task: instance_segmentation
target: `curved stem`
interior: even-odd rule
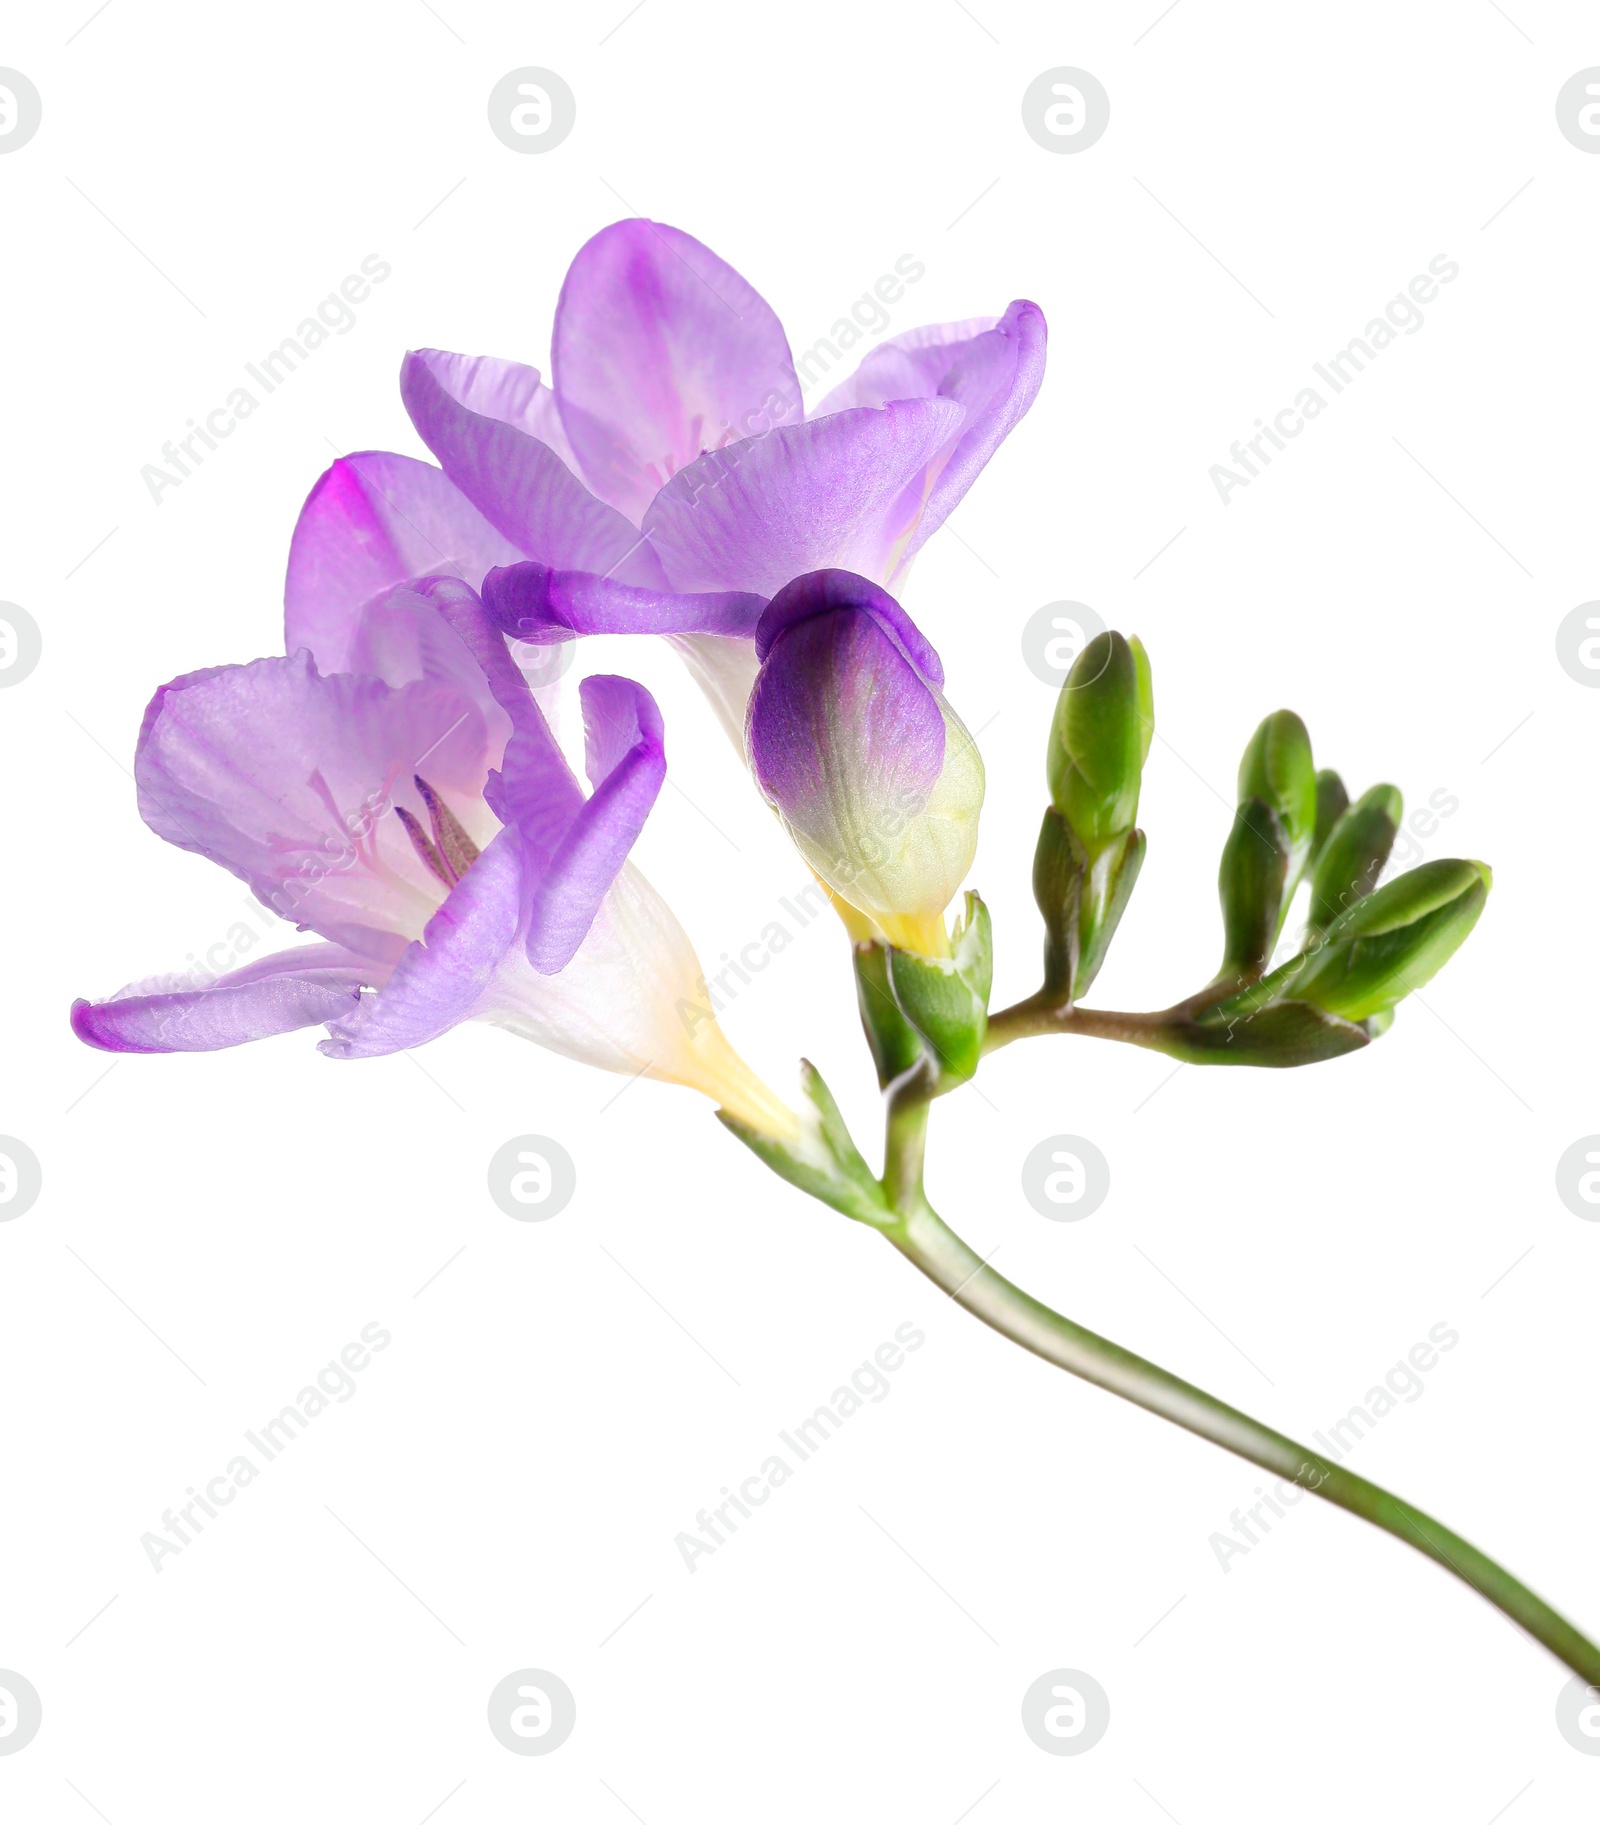
[[[909,1183],[901,1179],[900,1226],[885,1232],[908,1259],[958,1303],[995,1330],[1052,1363],[1157,1414],[1395,1535],[1460,1578],[1591,1684],[1600,1685],[1600,1649],[1494,1560],[1421,1510],[1045,1306],[995,1272],[945,1224]]]
[[[1021,1038],[1057,1033],[1073,1033],[1160,1048],[1170,1034],[1183,1009],[1146,1013],[1112,1011],[1059,1004],[1042,991],[989,1017],[984,1050],[986,1054]]]

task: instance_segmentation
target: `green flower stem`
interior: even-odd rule
[[[897,1087],[890,1095],[887,1125],[883,1187],[891,1206],[897,1211],[914,1209],[921,1201],[930,1091],[925,1082],[920,1080]]]
[[[960,1305],[1005,1336],[1048,1361],[1206,1439],[1393,1534],[1461,1579],[1589,1683],[1600,1685],[1600,1649],[1495,1561],[1421,1510],[1045,1306],[995,1272],[937,1216],[920,1191],[920,1166],[926,1131],[926,1101],[891,1104],[889,1120],[889,1170],[884,1181],[901,1221],[885,1233],[909,1260]]]
[[[989,1017],[985,1054],[1021,1038],[1057,1033],[1070,1033],[1116,1040],[1162,1050],[1187,1011],[1186,1004],[1155,1013],[1133,1013],[1063,1005],[1042,990],[1037,994]]]

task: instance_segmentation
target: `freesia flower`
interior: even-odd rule
[[[700,242],[677,229],[636,218],[610,225],[579,250],[562,289],[553,328],[551,386],[526,365],[424,349],[405,356],[402,399],[449,485],[418,464],[380,519],[449,520],[442,546],[472,537],[471,561],[513,566],[494,605],[525,639],[559,639],[595,632],[661,632],[678,647],[737,740],[754,671],[753,636],[762,605],[794,576],[844,566],[887,586],[896,583],[1033,401],[1043,376],[1046,330],[1037,305],[1015,301],[1002,316],[921,328],[883,343],[807,417],[791,351],[778,317],[748,283]],[[460,572],[477,587],[485,570]]]
[[[797,1121],[733,1050],[713,1019],[686,1025],[675,1009],[702,978],[689,938],[627,857],[666,775],[661,719],[650,693],[623,677],[588,677],[581,689],[590,795],[574,779],[529,689],[472,590],[452,578],[392,583],[351,612],[354,595],[412,561],[405,554],[330,550],[330,576],[320,604],[290,601],[290,628],[322,618],[315,649],[187,674],[159,690],[145,717],[134,766],[142,815],[160,836],[228,867],[270,907],[323,940],[256,961],[213,982],[167,977],[131,984],[103,1003],[76,1002],[72,1025],[87,1043],[116,1052],[207,1051],[326,1021],[321,1050],[336,1059],[379,1056],[420,1045],[467,1019],[486,1019],[591,1065],[693,1086],[757,1132],[787,1139]]]
[[[823,570],[797,579],[774,596],[759,620],[755,645],[761,668],[749,701],[746,744],[756,781],[813,870],[830,890],[855,938],[884,937],[895,946],[938,957],[950,953],[943,913],[972,866],[984,788],[984,768],[973,739],[942,695],[943,669],[937,654],[896,601],[870,580],[843,570]]]

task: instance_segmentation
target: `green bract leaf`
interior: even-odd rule
[[[810,1105],[799,1142],[787,1145],[755,1130],[720,1109],[717,1118],[780,1177],[851,1218],[878,1227],[892,1227],[896,1221],[879,1184],[859,1152],[822,1077],[808,1061],[801,1060],[801,1083]]]
[[[1481,915],[1492,881],[1491,870],[1479,862],[1453,859],[1424,864],[1357,901],[1331,923],[1317,948],[1287,967],[1292,973],[1282,992],[1354,1021],[1384,1012],[1431,979],[1463,943]]]
[[[1098,972],[1140,872],[1146,849],[1145,833],[1134,828],[1119,842],[1103,850],[1089,867],[1079,892],[1076,955],[1072,978],[1072,999],[1082,999]]]
[[[1281,819],[1266,801],[1253,797],[1239,806],[1220,864],[1218,883],[1226,939],[1222,968],[1224,976],[1256,976],[1267,966],[1281,926],[1292,849]]]
[[[1316,815],[1310,862],[1312,866],[1321,855],[1332,830],[1349,806],[1348,794],[1340,775],[1332,769],[1322,769],[1316,775]]]
[[[1074,963],[1079,897],[1088,866],[1086,854],[1059,811],[1052,807],[1045,811],[1035,853],[1032,876],[1033,893],[1046,927],[1044,988],[1052,996],[1065,996],[1070,989]]]
[[[1190,1062],[1286,1068],[1321,1062],[1367,1045],[1371,1036],[1363,1027],[1300,1001],[1275,1001],[1254,1009],[1234,1005],[1231,1012],[1216,1011],[1179,1027],[1163,1050]]]
[[[987,1028],[987,1008],[992,979],[992,937],[988,910],[976,892],[965,895],[965,919],[954,935],[954,955],[946,959],[898,949],[888,952],[888,971],[895,998],[907,1021],[924,1040],[945,1077],[964,1082],[976,1072]]]
[[[895,999],[889,976],[889,947],[879,940],[854,945],[854,960],[858,1005],[862,1022],[877,1071],[880,1088],[884,1088],[921,1063],[926,1054],[921,1039],[907,1021]]]
[[[1388,784],[1372,787],[1341,816],[1324,843],[1313,871],[1307,931],[1311,939],[1323,933],[1344,910],[1371,893],[1390,854],[1403,812],[1403,801],[1398,789]]]

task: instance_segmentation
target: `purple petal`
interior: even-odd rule
[[[752,638],[766,603],[765,597],[739,592],[684,594],[628,586],[588,572],[553,570],[541,564],[525,562],[490,571],[482,586],[483,601],[503,631],[522,641],[545,643],[574,635],[651,633],[667,635],[700,634]]]
[[[479,685],[484,685],[518,731],[526,727],[554,743],[525,676],[510,656],[501,630],[475,591],[451,578],[429,578],[415,585],[417,595],[426,601],[447,632],[471,658]]]
[[[455,578],[425,578],[396,586],[366,604],[358,618],[344,669],[397,687],[420,681],[450,689],[475,706],[487,732],[486,760],[497,763],[514,722],[498,701],[484,669],[434,598],[437,592],[471,592]]]
[[[662,485],[703,453],[802,418],[801,396],[787,341],[775,313],[745,280],[696,239],[672,227],[635,218],[614,224],[590,239],[572,262],[559,300],[553,334],[553,379],[560,410],[582,472],[600,496],[637,523]]]
[[[546,443],[510,422],[474,410],[451,393],[451,382],[460,382],[474,367],[470,359],[425,349],[407,354],[402,367],[401,396],[416,428],[450,478],[489,521],[523,555],[559,567],[592,570],[642,584],[660,583],[659,567],[634,526],[612,507],[594,497]]]
[[[807,415],[816,420],[840,411],[863,406],[882,406],[896,399],[938,396],[944,376],[974,339],[996,329],[1001,320],[993,316],[919,327],[877,345],[862,360],[854,372],[831,390]]]
[[[406,948],[379,994],[365,998],[355,1010],[344,1009],[318,1048],[329,1057],[344,1059],[379,1056],[419,1045],[438,1037],[479,1010],[499,966],[515,940],[521,911],[522,870],[515,841],[504,831],[480,855],[427,924],[422,939]]]
[[[530,845],[527,957],[535,969],[544,974],[556,974],[571,960],[586,936],[602,902],[628,856],[661,789],[666,770],[661,714],[650,694],[631,680],[610,675],[586,678],[580,686],[586,733],[586,767],[594,789],[546,859]],[[525,819],[517,827],[526,840],[530,831]]]
[[[473,357],[436,350],[425,351],[430,369],[449,395],[469,410],[490,419],[502,421],[546,444],[575,474],[579,467],[567,438],[554,392],[544,384],[538,370],[509,360],[490,357]]]
[[[516,832],[522,864],[526,954],[537,971],[554,974],[566,965],[581,944],[660,791],[666,766],[660,713],[650,693],[627,679],[592,676],[580,686],[586,731],[586,762],[594,792],[585,799],[524,680],[510,659],[498,620],[472,591],[448,579],[431,579],[420,586],[478,659],[515,726],[498,774],[487,783],[487,802],[502,822]]]
[[[859,609],[871,616],[923,678],[937,689],[943,686],[944,674],[939,655],[903,608],[889,593],[864,577],[843,569],[827,569],[796,578],[774,597],[761,617],[755,634],[757,659],[764,661],[782,632],[808,619],[839,609]]]
[[[874,611],[852,606],[814,606],[800,618],[783,622],[781,596],[767,613],[780,610],[749,705],[746,744],[759,787],[797,837],[834,861],[836,870],[857,866],[864,857],[884,854],[927,802],[943,767],[946,724],[938,701],[895,634]]]
[[[890,517],[892,523],[914,525],[902,546],[884,545],[886,564],[870,571],[889,584],[903,576],[916,552],[953,511],[1001,443],[1033,403],[1044,375],[1047,335],[1043,314],[1032,302],[1015,301],[1001,319],[925,327],[894,339],[870,353],[855,374],[823,401],[814,419],[822,422],[825,414],[902,399],[938,396],[960,403],[965,415],[959,427],[929,461],[926,472],[911,483]]]
[[[202,987],[185,987],[185,977],[159,978],[127,986],[105,1002],[78,1000],[71,1009],[71,1022],[76,1035],[91,1046],[118,1053],[155,1053],[217,1050],[338,1018],[358,1000],[362,987],[384,979],[387,969],[334,944],[313,944],[257,960]]]
[[[835,566],[877,576],[888,560],[887,554],[915,531],[915,505],[905,506],[906,493],[962,422],[962,408],[950,399],[917,399],[788,426],[704,457],[677,475],[659,494],[645,517],[644,530],[659,554],[675,590],[737,589],[770,596],[802,573]]]
[[[291,543],[285,591],[285,650],[310,649],[324,673],[350,669],[350,646],[365,603],[394,585],[430,573],[461,575],[475,585],[490,566],[515,561],[521,552],[501,536],[439,469],[410,457],[382,452],[362,452],[337,460],[316,483],[302,508]]]
[[[481,797],[490,757],[485,719],[472,698],[444,683],[418,682],[395,688],[373,678],[318,674],[308,652],[191,674],[159,690],[147,713],[134,764],[141,812],[153,830],[178,846],[210,857],[246,881],[279,914],[367,956],[392,961],[423,926],[439,900],[438,886],[413,849],[394,807],[403,804],[426,823],[428,813],[412,779],[421,770],[480,845],[493,830]]]

